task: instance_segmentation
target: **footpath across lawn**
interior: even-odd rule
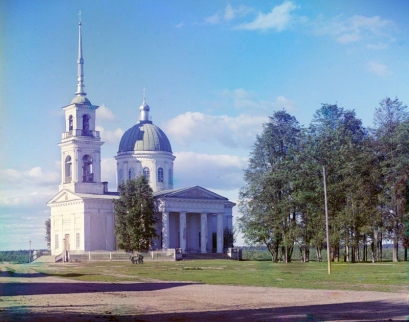
[[[158,280],[167,281],[188,281],[209,284],[292,288],[368,291],[401,292],[407,291],[408,281],[408,266],[407,262],[394,263],[390,262],[376,263],[357,263],[353,264],[337,263],[332,264],[332,273],[328,275],[326,263],[311,262],[307,263],[295,262],[287,264],[262,261],[205,260],[192,260],[176,262],[146,262],[142,265],[134,265],[130,262],[119,261],[105,262],[85,262],[65,264],[61,263],[41,265],[29,265],[39,273],[78,280],[89,281],[113,282]],[[22,269],[26,265],[20,265]]]

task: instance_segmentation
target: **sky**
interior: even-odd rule
[[[116,191],[115,158],[121,135],[138,121],[144,87],[152,119],[168,136],[176,159],[174,166],[174,188],[200,185],[237,202],[240,188],[244,185],[243,174],[257,134],[262,133],[263,125],[275,111],[284,109],[306,127],[323,102],[354,110],[367,128],[372,125],[374,111],[384,97],[397,97],[405,104],[409,104],[409,0],[338,1],[315,0],[279,1],[240,1],[208,0],[204,1],[70,0],[0,0],[0,250],[16,250],[32,248],[41,249],[46,247],[44,222],[50,217],[50,210],[45,204],[57,193],[61,178],[61,156],[58,144],[65,129],[63,107],[70,103],[76,90],[79,10],[82,21],[85,90],[92,105],[99,105],[96,123],[102,139],[102,181],[109,181],[109,190]],[[234,217],[239,216],[238,207],[234,207]],[[237,244],[244,244],[239,234]]]

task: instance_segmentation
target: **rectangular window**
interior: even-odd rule
[[[80,233],[76,233],[76,248],[79,249],[80,247]]]
[[[59,247],[59,241],[58,234],[56,234],[55,237],[55,249],[58,249]]]

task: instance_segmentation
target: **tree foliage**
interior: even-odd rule
[[[276,112],[263,127],[263,132],[256,139],[244,177],[245,184],[240,193],[240,227],[247,242],[265,244],[271,253],[273,260],[290,261],[294,246],[299,246],[303,254],[303,259],[308,261],[309,247],[315,247],[319,261],[326,241],[325,231],[324,198],[322,170],[324,165],[327,175],[327,191],[330,227],[331,259],[338,261],[343,248],[345,261],[366,260],[367,246],[371,245],[372,261],[382,260],[382,239],[394,240],[397,261],[397,247],[399,240],[404,246],[409,244],[407,235],[408,209],[409,147],[409,119],[406,106],[396,99],[385,98],[375,112],[375,128],[371,130],[365,129],[353,110],[346,110],[336,105],[324,104],[316,112],[308,128],[301,128],[295,118],[284,111]],[[360,247],[364,249],[363,258],[360,258]]]
[[[257,137],[249,162],[249,166],[245,171],[245,177],[246,185],[240,190],[240,210],[243,215],[239,221],[246,240],[266,244],[274,260],[278,260],[280,245],[286,262],[290,260],[295,239],[297,235],[296,214],[296,206],[293,196],[294,188],[290,180],[291,174],[297,163],[297,156],[302,139],[302,131],[296,119],[284,111],[280,111],[275,113],[263,127],[263,133]]]
[[[404,105],[397,99],[393,100],[386,98],[380,102],[380,106],[375,110],[375,126],[373,130],[373,134],[375,139],[374,149],[380,161],[381,175],[381,186],[382,192],[379,202],[383,227],[386,233],[393,241],[394,245],[393,260],[398,261],[398,243],[400,239],[405,239],[406,235],[406,222],[408,221],[407,204],[407,191],[409,172],[409,115],[406,104]]]
[[[51,243],[51,220],[50,218],[45,221],[45,225],[46,231],[45,240],[47,244],[47,247],[50,247]]]
[[[144,176],[141,176],[136,179],[130,179],[119,185],[118,190],[120,199],[114,200],[115,230],[118,248],[128,251],[137,251],[141,252],[148,251],[151,247],[152,241],[157,235],[155,229],[156,220],[154,216],[155,208],[152,190],[148,182]]]

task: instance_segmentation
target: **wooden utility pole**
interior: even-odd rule
[[[325,166],[323,166],[323,173],[324,193],[325,207],[326,225],[326,229],[327,249],[327,254],[328,270],[328,274],[331,274],[331,269],[330,252],[330,248],[329,229],[328,212],[327,199],[326,180]]]

